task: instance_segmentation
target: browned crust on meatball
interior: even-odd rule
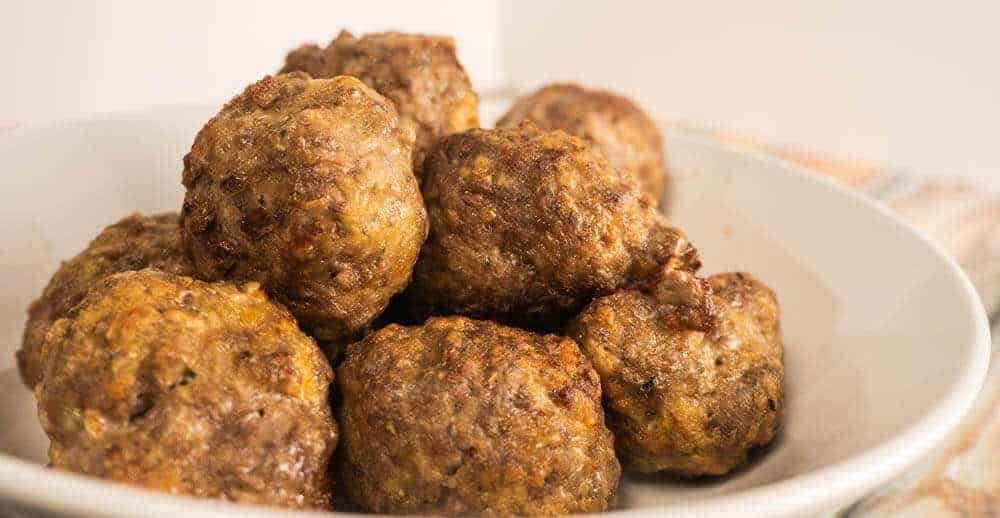
[[[463,67],[457,58],[454,40],[450,37],[394,32],[368,34],[358,38],[349,32],[343,31],[327,47],[321,48],[314,44],[306,44],[289,53],[281,72],[304,71],[319,79],[348,74],[358,78],[394,102],[402,118],[416,125],[417,132],[413,158],[414,171],[420,179],[423,160],[429,148],[443,136],[478,126],[478,98]]]
[[[362,329],[385,308],[391,296],[406,287],[427,230],[426,212],[410,164],[413,130],[400,122],[392,103],[355,78],[311,79],[303,72],[265,78],[247,87],[202,128],[184,162],[183,184],[187,189],[182,216],[183,235],[199,275],[208,280],[259,281],[273,298],[286,305],[305,328],[322,341],[336,344]]]
[[[539,335],[489,322],[452,317],[431,319],[421,327],[391,325],[350,346],[345,363],[337,371],[343,401],[339,411],[344,432],[341,453],[345,485],[354,500],[372,512],[456,515],[548,515],[605,510],[614,493],[620,474],[611,434],[604,425],[599,379],[572,340],[552,335]]]
[[[16,354],[18,367],[25,384],[33,388],[41,379],[40,350],[46,333],[54,321],[67,315],[70,309],[82,300],[88,290],[98,281],[111,274],[151,267],[179,275],[191,275],[193,268],[181,242],[178,213],[166,213],[149,216],[133,214],[105,228],[78,255],[63,263],[49,281],[41,296],[28,307],[28,318],[23,335],[21,348]]]
[[[612,92],[585,88],[576,84],[551,84],[519,99],[497,123],[498,128],[515,127],[525,120],[531,121],[543,129],[564,131],[585,140],[605,155],[612,165],[632,175],[638,180],[642,192],[650,196],[657,203],[669,199],[670,176],[666,168],[663,137],[656,123],[632,100]]]
[[[633,178],[611,167],[605,159],[580,140],[561,131],[547,132],[527,123],[515,129],[486,130],[475,129],[444,138],[428,157],[422,189],[432,228],[416,268],[406,304],[415,311],[430,309],[522,324],[558,320],[575,313],[594,297],[607,294],[663,266],[694,270],[699,266],[696,252],[681,230],[671,227],[646,197],[641,196]]]
[[[704,281],[684,272],[672,272],[651,292],[623,290],[594,301],[567,327],[567,335],[577,340],[601,377],[609,425],[616,435],[616,446],[624,464],[644,474],[662,471],[688,476],[725,474],[744,462],[751,447],[769,444],[780,424],[783,410],[783,353],[777,299],[771,290],[747,273],[718,274]]]
[[[339,435],[326,396],[334,375],[316,344],[299,330],[293,317],[282,307],[272,304],[254,283],[240,289],[227,284],[210,284],[151,269],[107,276],[47,334],[42,354],[46,374],[36,390],[40,420],[51,441],[49,456],[54,467],[168,492],[295,508],[327,507],[330,495],[328,464]]]

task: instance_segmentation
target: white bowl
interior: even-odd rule
[[[955,264],[919,234],[875,204],[828,181],[772,158],[734,150],[680,132],[667,135],[671,169],[677,174],[674,218],[701,250],[707,273],[738,269],[754,272],[777,291],[782,306],[787,368],[787,417],[776,443],[744,469],[714,482],[689,483],[662,477],[625,477],[619,514],[693,516],[753,515],[768,516],[810,514],[843,506],[895,476],[933,449],[968,409],[984,378],[990,353],[987,320],[972,286]],[[131,212],[177,210],[181,200],[181,159],[199,126],[214,112],[214,108],[177,106],[13,131],[1,136],[0,268],[5,274],[5,295],[0,303],[0,423],[0,506],[27,515],[43,512],[76,516],[239,517],[290,516],[285,512],[165,495],[44,468],[47,441],[36,420],[32,395],[21,386],[13,367],[13,353],[19,344],[25,308],[40,291],[60,260],[74,255],[104,226]]]

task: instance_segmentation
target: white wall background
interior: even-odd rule
[[[391,29],[452,34],[458,40],[460,55],[478,89],[489,90],[508,85],[535,85],[554,79],[571,79],[625,91],[664,117],[722,127],[766,139],[899,166],[920,172],[958,174],[1000,186],[1000,28],[1000,0],[962,0],[953,2],[760,0],[756,2],[684,1],[559,2],[554,0],[393,2],[381,0],[338,2],[219,1],[176,0],[171,2],[0,0],[0,127],[158,104],[219,101],[239,92],[245,84],[279,67],[287,50],[308,39],[325,43],[343,27],[363,31]]]
[[[4,76],[0,84],[0,125],[48,120],[151,105],[224,100],[240,92],[247,83],[280,69],[287,51],[303,42],[314,41],[326,45],[343,27],[359,32],[394,29],[454,35],[460,55],[479,89],[494,87],[501,81],[496,2],[436,1],[432,3],[373,0],[290,2],[275,0],[194,0],[146,1],[0,0],[0,67]]]

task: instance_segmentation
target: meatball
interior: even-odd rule
[[[637,178],[642,192],[658,203],[669,198],[670,177],[666,169],[662,135],[656,123],[630,99],[611,92],[587,89],[575,84],[552,84],[519,99],[499,121],[497,127],[505,128],[518,126],[523,120],[529,120],[545,130],[561,130],[585,140],[605,155],[612,166]]]
[[[418,262],[406,301],[415,313],[430,307],[441,313],[457,313],[534,327],[535,323],[556,322],[574,314],[595,296],[605,295],[666,265],[683,269],[696,269],[699,265],[696,252],[681,231],[670,226],[646,197],[641,196],[633,178],[611,167],[605,159],[580,140],[561,131],[547,132],[527,123],[515,129],[488,130],[476,129],[444,138],[427,158],[423,191],[432,228]]]
[[[42,356],[46,374],[36,390],[40,421],[51,442],[48,456],[53,467],[168,492],[295,508],[328,507],[331,488],[326,471],[339,434],[326,395],[334,374],[315,343],[299,330],[294,319],[285,309],[271,303],[253,282],[240,289],[227,284],[211,284],[150,269],[116,274],[101,280],[68,316],[57,321],[45,338]]]
[[[40,352],[45,335],[54,321],[66,316],[70,309],[83,299],[90,287],[108,275],[151,267],[179,275],[191,275],[193,269],[181,243],[177,212],[150,216],[131,215],[106,228],[78,255],[62,264],[50,280],[40,297],[29,306],[27,323],[24,331],[21,349],[16,353],[17,363],[24,383],[32,388],[41,380]]]
[[[182,216],[182,233],[200,277],[209,280],[258,281],[273,298],[286,305],[305,328],[318,339],[335,345],[361,330],[385,308],[391,296],[406,287],[428,227],[425,209],[410,165],[413,131],[400,121],[391,103],[355,78],[311,79],[301,72],[264,79],[247,87],[202,128],[184,161],[183,184],[187,189]]]
[[[778,303],[772,291],[747,273],[727,273],[700,280],[687,272],[669,272],[650,291],[624,290],[592,302],[568,327],[567,334],[577,340],[601,377],[609,427],[615,432],[617,449],[624,464],[641,473],[664,471],[687,476],[725,474],[745,461],[750,448],[770,443],[780,423],[783,409],[783,365]]]
[[[348,348],[346,360],[337,371],[342,403],[339,409],[344,435],[339,457],[346,488],[352,498],[369,511],[381,513],[407,513],[453,515],[547,515],[605,510],[615,493],[620,474],[611,434],[604,424],[599,379],[574,342],[551,334],[543,336],[489,322],[458,317],[432,318],[420,327],[387,326]]]
[[[414,172],[421,178],[421,165],[428,150],[440,137],[478,126],[478,98],[463,67],[457,58],[454,39],[447,37],[391,32],[364,35],[359,39],[349,32],[343,31],[325,49],[313,44],[306,44],[290,52],[282,72],[303,71],[315,77],[326,78],[342,75],[355,76],[394,102],[402,119],[413,123],[416,128],[416,143],[413,156]]]

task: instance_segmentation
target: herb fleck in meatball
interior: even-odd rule
[[[457,59],[454,39],[446,37],[393,32],[370,34],[358,38],[344,30],[325,49],[313,44],[306,44],[294,50],[288,55],[282,72],[305,71],[314,77],[355,76],[394,102],[402,119],[414,123],[417,129],[413,160],[414,170],[421,178],[421,166],[427,151],[440,137],[478,126],[478,98],[464,69]]]
[[[422,189],[431,224],[430,234],[418,262],[406,301],[411,308],[436,308],[440,311],[525,324],[552,321],[572,315],[593,298],[606,294],[658,270],[661,265],[692,270],[698,267],[697,253],[680,230],[670,226],[647,198],[640,195],[634,178],[611,167],[606,159],[580,140],[561,131],[547,132],[527,123],[515,129],[487,130],[476,129],[444,138],[428,157]]]
[[[599,379],[574,342],[554,335],[539,335],[489,322],[458,317],[432,318],[420,327],[389,326],[348,347],[347,358],[337,372],[342,398],[341,421],[344,431],[340,461],[347,490],[354,500],[372,512],[456,515],[547,515],[605,510],[614,495],[620,474],[611,435],[604,423]]]
[[[634,176],[638,181],[642,191],[658,203],[669,198],[670,177],[666,169],[662,135],[657,125],[642,109],[629,99],[611,92],[587,89],[575,84],[552,84],[519,99],[499,121],[497,127],[515,127],[527,119],[546,130],[561,130],[585,140],[605,155],[612,166]]]
[[[293,317],[284,309],[269,302],[253,283],[240,290],[228,284],[211,284],[151,269],[107,276],[47,334],[42,354],[45,375],[36,391],[41,423],[50,440],[49,458],[54,467],[168,492],[296,508],[328,507],[330,492],[328,464],[337,442],[337,430],[326,396],[333,374],[316,344],[299,330]]]
[[[623,290],[594,301],[568,326],[567,335],[578,341],[601,378],[609,425],[616,435],[616,446],[624,464],[642,473],[665,471],[689,476],[725,474],[744,462],[751,447],[770,443],[780,423],[783,409],[783,365],[778,303],[772,291],[747,273],[730,273],[711,276],[707,281],[696,279],[691,273],[671,271],[647,291]]]
[[[392,295],[406,287],[427,230],[426,212],[410,165],[413,129],[401,123],[391,103],[355,78],[311,79],[301,72],[264,79],[248,87],[202,128],[184,162],[183,184],[187,189],[182,216],[183,235],[199,275],[208,280],[259,281],[271,296],[285,305],[317,339],[336,344],[362,329],[384,309]]]
[[[17,353],[17,362],[24,383],[33,388],[41,379],[40,351],[46,333],[54,321],[65,316],[86,294],[89,289],[100,280],[111,274],[151,267],[179,275],[191,275],[193,269],[181,243],[178,214],[172,213],[151,216],[131,215],[106,228],[78,255],[62,264],[50,280],[41,297],[30,305],[21,348]]]

